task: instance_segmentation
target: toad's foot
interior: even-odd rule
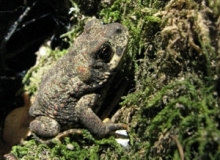
[[[39,137],[34,133],[32,133],[33,136],[38,142],[49,145],[50,144],[52,144],[56,142],[61,142],[61,138],[66,137],[70,135],[72,135],[76,134],[80,135],[84,132],[80,129],[71,129],[67,130],[58,134],[57,136],[51,139],[45,140]],[[109,127],[106,128],[110,128],[113,127],[113,128],[117,127],[117,128],[119,127],[125,129],[127,128],[127,125],[125,124],[113,124],[109,122],[106,123],[108,124],[104,123]],[[116,133],[112,131],[111,133],[110,131],[110,135],[117,136],[117,134]]]

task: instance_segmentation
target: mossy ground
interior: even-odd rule
[[[120,159],[216,159],[220,159],[220,137],[219,122],[220,118],[219,93],[219,68],[220,42],[219,38],[220,30],[220,16],[219,3],[211,1],[201,1],[173,0],[165,2],[163,1],[142,1],[116,0],[111,6],[101,5],[99,11],[95,14],[106,23],[118,21],[128,28],[130,35],[130,40],[126,60],[126,64],[124,69],[127,74],[128,78],[134,77],[135,84],[133,88],[130,88],[130,93],[123,97],[122,106],[133,111],[133,113],[123,112],[130,115],[129,123],[130,149],[127,150],[119,146],[112,137],[99,140],[95,139],[86,131],[82,135],[67,137],[61,143],[57,143],[53,146],[48,146],[39,144],[33,140],[27,141],[22,145],[13,147],[12,152],[20,158],[27,159]],[[37,84],[35,84],[33,75],[43,69],[41,65],[46,66],[47,62],[44,61],[31,70],[26,77],[31,82],[26,88],[30,93],[34,93],[37,89]],[[82,30],[83,20],[79,20],[75,27],[79,28],[68,34],[72,39]],[[53,55],[63,55],[56,51]]]

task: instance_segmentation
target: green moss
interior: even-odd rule
[[[216,49],[217,48],[215,38],[216,34],[212,34],[212,27],[217,31],[218,26],[207,26],[208,21],[207,16],[200,4],[192,3],[184,9],[182,0],[175,3],[170,1],[163,11],[155,13],[162,19],[158,34],[151,37],[152,42],[145,38],[144,57],[140,63],[136,65],[136,91],[125,97],[122,105],[132,106],[137,104],[139,109],[134,116],[131,123],[138,124],[133,128],[135,133],[132,137],[133,147],[133,152],[141,152],[145,158],[152,159],[160,158],[167,159],[180,159],[179,150],[176,143],[172,137],[173,134],[177,137],[186,159],[218,159],[220,153],[218,141],[220,137],[218,119],[219,121],[219,105],[216,90],[216,82],[213,80],[216,75],[215,61],[217,56]],[[144,36],[148,36],[147,31]],[[144,151],[141,149],[144,145]]]
[[[15,155],[19,158],[28,159],[62,159],[66,160],[71,159],[98,159],[101,155],[103,159],[110,159],[113,157],[118,158],[121,153],[123,152],[123,148],[117,144],[114,138],[113,137],[101,139],[100,140],[96,139],[94,139],[90,133],[86,130],[83,130],[83,134],[81,135],[76,135],[72,137],[65,137],[62,141],[62,142],[63,143],[54,141],[54,144],[48,146],[44,144],[40,144],[33,140],[27,141],[22,145],[13,147],[12,152]],[[117,150],[117,154],[110,154],[112,150]]]
[[[208,3],[215,16],[219,16],[220,12],[220,2],[216,0],[209,0]]]

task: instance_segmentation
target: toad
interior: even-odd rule
[[[103,123],[99,117],[96,114],[101,106],[103,101],[107,95],[109,89],[111,89],[110,85],[115,74],[121,65],[128,41],[128,31],[124,26],[118,23],[102,24],[98,19],[92,19],[86,23],[83,33],[76,39],[73,45],[65,55],[57,61],[55,65],[43,76],[36,98],[29,111],[29,114],[35,118],[30,124],[30,130],[39,137],[47,138],[49,139],[58,136],[61,131],[80,125],[87,129],[96,136],[103,137],[111,132],[119,129],[126,128],[126,125],[122,123]]]

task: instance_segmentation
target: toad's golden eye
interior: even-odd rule
[[[98,52],[96,53],[96,57],[99,59],[101,59],[105,61],[109,61],[111,58],[113,53],[110,43],[104,43],[100,48]]]

